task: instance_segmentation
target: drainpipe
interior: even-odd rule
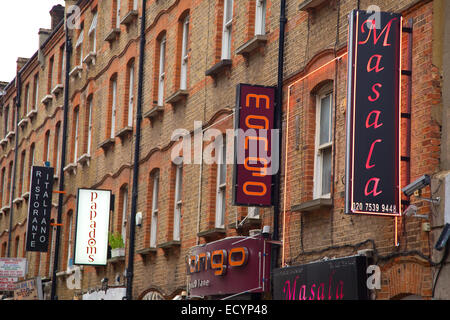
[[[16,172],[18,151],[18,132],[19,112],[21,96],[21,73],[19,70],[16,77],[16,86],[17,90],[16,101],[16,111],[14,127],[15,135],[15,147],[14,152],[13,171],[10,192],[10,217],[8,235],[8,240],[7,257],[11,257],[11,242],[13,218],[14,206],[13,202],[14,198],[15,190]]]
[[[279,131],[279,168],[278,172],[274,177],[274,184],[275,188],[274,193],[274,208],[273,233],[272,238],[275,242],[279,240],[279,219],[280,213],[281,173],[281,167],[282,155],[281,157],[282,149],[282,120],[283,86],[284,55],[285,35],[285,27],[287,20],[285,11],[286,9],[286,0],[282,0],[280,6],[280,19],[279,42],[278,65],[278,77],[276,101],[275,124]],[[271,265],[272,271],[278,264],[278,259],[280,248],[278,245],[272,245],[272,258]],[[286,171],[285,173],[285,180],[286,178]]]
[[[64,173],[67,138],[68,119],[69,101],[69,77],[72,48],[71,38],[69,36],[69,30],[67,26],[67,18],[65,24],[65,52],[66,56],[65,60],[66,64],[65,69],[64,101],[63,114],[62,143],[59,178],[59,190],[64,191]],[[56,275],[58,267],[60,248],[61,229],[63,205],[63,194],[59,194],[56,232],[55,247],[55,252],[53,264],[51,295],[51,300],[57,300],[56,291],[57,280]]]
[[[126,300],[132,300],[132,287],[134,267],[135,239],[136,217],[137,205],[139,172],[140,150],[141,131],[142,113],[143,78],[144,59],[145,47],[145,36],[146,14],[146,0],[142,0],[142,11],[140,35],[140,52],[139,59],[138,82],[137,110],[136,119],[136,137],[134,155],[133,174],[132,197],[130,220],[129,250],[128,255],[128,264],[126,272],[127,281],[126,292]]]

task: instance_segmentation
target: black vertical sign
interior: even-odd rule
[[[349,24],[348,59],[347,124],[346,189],[346,213],[392,216],[400,215],[400,104],[401,95],[400,91],[401,67],[401,36],[402,18],[400,14],[381,12],[369,12],[357,10],[351,12]]]
[[[28,213],[28,221],[26,245],[26,251],[44,252],[48,251],[50,224],[50,219],[51,215],[54,168],[33,166],[31,172],[31,182]]]

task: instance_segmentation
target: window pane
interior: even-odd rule
[[[322,151],[322,195],[329,194],[331,191],[331,164],[332,156],[331,158],[332,152],[332,148],[327,148]]]
[[[327,95],[327,96],[321,99],[320,121],[320,145],[330,142],[330,123],[331,95]]]

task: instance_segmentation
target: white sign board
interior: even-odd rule
[[[79,265],[107,265],[108,237],[110,210],[111,191],[107,190],[78,189],[77,204],[77,217],[76,224],[75,245],[74,264]]]
[[[14,278],[25,277],[27,272],[27,259],[25,258],[0,258],[0,278]]]
[[[16,288],[16,283],[18,280],[18,278],[0,278],[0,291],[14,291]]]

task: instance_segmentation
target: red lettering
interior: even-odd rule
[[[313,284],[311,287],[311,297],[310,295],[309,300],[314,300],[315,294],[314,289],[316,285],[317,284]]]
[[[317,293],[317,299],[320,300],[324,300],[324,283],[321,283],[318,288]],[[321,292],[320,294],[320,290],[321,288]]]
[[[374,167],[375,165],[376,164],[370,165],[370,161],[372,156],[374,145],[379,142],[383,142],[382,141],[381,139],[378,139],[373,142],[369,151],[368,158],[367,156],[366,166],[365,164],[366,169],[370,169]]]
[[[286,300],[295,300],[295,294],[296,286],[296,282],[299,277],[297,275],[294,282],[294,286],[292,291],[291,289],[291,285],[289,280],[286,281],[283,289],[283,293],[287,294],[286,295]],[[286,287],[287,285],[287,289]]]
[[[382,123],[380,124],[378,123],[381,112],[382,111],[376,110],[374,110],[370,112],[366,119],[366,128],[368,128],[372,126],[376,129],[384,124]],[[375,121],[371,123],[369,123],[370,117],[371,119],[372,114],[375,114]]]
[[[370,72],[374,70],[378,73],[384,69],[384,67],[380,68],[380,64],[382,56],[377,54],[374,54],[369,60],[367,66],[367,72]],[[376,62],[375,66],[372,67],[372,60],[375,56]]]
[[[92,202],[97,199],[98,195],[97,192],[91,192],[91,202]]]
[[[371,194],[373,194],[374,197],[377,196],[383,192],[381,191],[377,191],[379,182],[381,180],[378,178],[370,178],[366,184],[365,189],[365,196],[367,196]],[[373,188],[369,191],[368,192],[368,188],[371,183],[372,181],[373,183]]]
[[[377,83],[372,86],[372,90],[375,94],[376,96],[377,97],[373,98],[370,96],[369,95],[368,100],[372,102],[376,101],[380,97],[380,93],[377,91],[376,87],[382,88],[381,87],[383,86],[379,83]]]
[[[383,41],[383,46],[388,46],[392,45],[388,43],[388,39],[391,27],[393,21],[397,19],[398,18],[392,18],[386,25],[379,35],[380,36],[377,36],[377,32],[375,20],[365,20],[361,26],[361,33],[365,33],[364,27],[368,24],[372,25],[369,29],[369,32],[367,37],[365,41],[360,41],[359,44],[365,44],[368,42],[373,30],[374,38],[374,45],[376,45],[378,41],[385,32],[384,43]]]

